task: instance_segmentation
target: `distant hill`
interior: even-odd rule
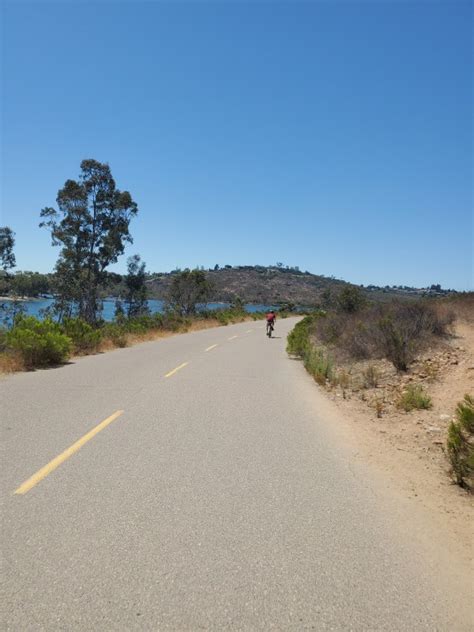
[[[214,300],[218,302],[230,302],[238,298],[248,303],[276,304],[291,303],[304,306],[319,306],[329,295],[333,298],[345,287],[353,285],[342,280],[301,271],[295,267],[273,266],[227,266],[204,271],[214,287]],[[370,285],[365,287],[359,286],[370,300],[386,301],[395,297],[407,299],[423,296],[443,296],[456,293],[452,290],[444,290],[438,284],[427,288],[416,288],[405,286],[388,286],[382,287]],[[180,271],[150,274],[147,283],[150,293],[154,298],[165,299],[174,274]]]
[[[345,286],[351,285],[343,281],[300,271],[296,268],[253,266],[234,266],[205,271],[206,275],[214,287],[214,301],[230,302],[239,297],[245,302],[251,303],[278,304],[291,302],[300,305],[311,306],[319,303],[327,290],[336,293]],[[147,281],[148,286],[152,295],[157,298],[165,298],[169,286],[175,272],[152,275]]]

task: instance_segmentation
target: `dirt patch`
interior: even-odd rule
[[[360,458],[373,465],[391,480],[394,488],[421,509],[425,509],[430,520],[439,528],[438,533],[445,534],[444,546],[455,551],[461,557],[472,559],[473,551],[472,527],[474,516],[474,497],[453,483],[445,450],[448,427],[453,418],[456,406],[466,393],[474,394],[474,323],[461,322],[456,325],[453,336],[435,349],[427,350],[411,367],[407,375],[397,373],[388,361],[357,362],[338,367],[338,373],[343,373],[342,385],[327,384],[325,391],[350,430]],[[416,410],[406,413],[397,408],[397,401],[409,384],[420,384],[431,399],[432,407],[427,410]],[[376,384],[369,384],[371,375],[375,375]]]

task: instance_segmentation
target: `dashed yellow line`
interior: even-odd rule
[[[83,445],[89,441],[102,430],[123,414],[124,410],[118,410],[83,436],[68,448],[39,470],[22,484],[14,493],[21,495],[25,494],[80,449]]]
[[[239,336],[235,335],[229,338],[227,339],[230,341],[238,337]]]
[[[218,345],[219,344],[214,344],[205,349],[205,352],[207,352],[217,347]]]
[[[165,375],[164,377],[167,378],[171,377],[173,375],[183,368],[189,364],[188,362],[185,362],[180,365],[166,374]]]

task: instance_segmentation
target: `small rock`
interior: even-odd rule
[[[443,445],[443,441],[438,439],[434,440],[431,442],[435,445]]]
[[[439,416],[439,420],[442,421],[450,421],[451,417],[450,415],[444,414],[440,414]]]
[[[439,427],[435,426],[429,426],[426,428],[427,432],[436,433],[441,432],[441,430]]]
[[[453,359],[455,360],[452,360],[450,364],[453,365],[458,365],[459,363],[458,359]]]

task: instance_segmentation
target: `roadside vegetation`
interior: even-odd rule
[[[397,407],[407,412],[414,410],[420,410],[432,408],[432,402],[430,397],[425,392],[422,385],[418,384],[409,384],[405,390],[401,394],[397,402],[396,403]]]
[[[463,347],[459,331],[471,332],[474,321],[474,293],[448,298],[403,302],[371,303],[355,289],[344,289],[328,309],[314,312],[300,321],[289,334],[287,348],[289,354],[302,360],[306,369],[316,382],[327,390],[331,397],[353,400],[352,408],[357,418],[368,405],[377,418],[387,418],[387,424],[375,426],[399,449],[427,455],[432,459],[446,460],[442,452],[445,445],[454,481],[466,490],[474,490],[474,398],[467,394],[456,410],[456,420],[452,421],[445,403],[450,399],[442,394],[442,379],[459,379],[470,385],[474,368],[469,348]]]
[[[472,492],[474,491],[474,397],[466,394],[463,400],[458,405],[456,409],[456,420],[452,421],[449,427],[447,443],[447,452],[451,465],[451,472],[456,483],[462,487]]]
[[[391,362],[397,371],[405,373],[422,350],[434,342],[444,339],[449,335],[449,328],[454,320],[454,314],[444,306],[440,307],[426,301],[403,303],[396,301],[380,304],[369,304],[358,288],[348,288],[341,291],[334,309],[315,312],[298,323],[288,337],[288,353],[300,357],[318,382],[321,383],[341,381],[341,377],[335,365],[350,362],[385,359]],[[364,371],[365,384],[377,386],[377,369],[370,365]],[[342,382],[347,382],[347,377],[343,377]]]
[[[358,288],[344,288],[329,309],[313,312],[297,324],[288,337],[287,352],[291,355],[300,358],[317,383],[331,389],[339,388],[344,399],[348,394],[360,393],[363,401],[368,401],[365,391],[375,392],[369,403],[381,417],[388,403],[405,412],[430,409],[432,401],[423,384],[417,382],[417,377],[424,379],[435,379],[437,367],[430,358],[422,362],[423,353],[432,348],[441,348],[449,343],[455,318],[455,303],[427,300],[404,302],[396,300],[385,303],[369,303]],[[399,385],[392,402],[385,401],[382,391],[376,391],[388,373],[392,381],[392,386]],[[472,303],[472,297],[466,297],[460,304]]]
[[[60,322],[47,318],[41,320],[31,316],[19,315],[10,329],[0,330],[0,371],[7,372],[26,370],[62,364],[74,356],[91,354],[128,346],[140,342],[151,340],[176,333],[182,333],[212,326],[219,326],[263,318],[264,314],[256,312],[251,314],[239,309],[230,308],[223,310],[202,311],[192,316],[183,316],[172,311],[161,314],[147,314],[131,317],[119,317],[111,322],[100,321],[93,326],[78,317],[69,317]]]

